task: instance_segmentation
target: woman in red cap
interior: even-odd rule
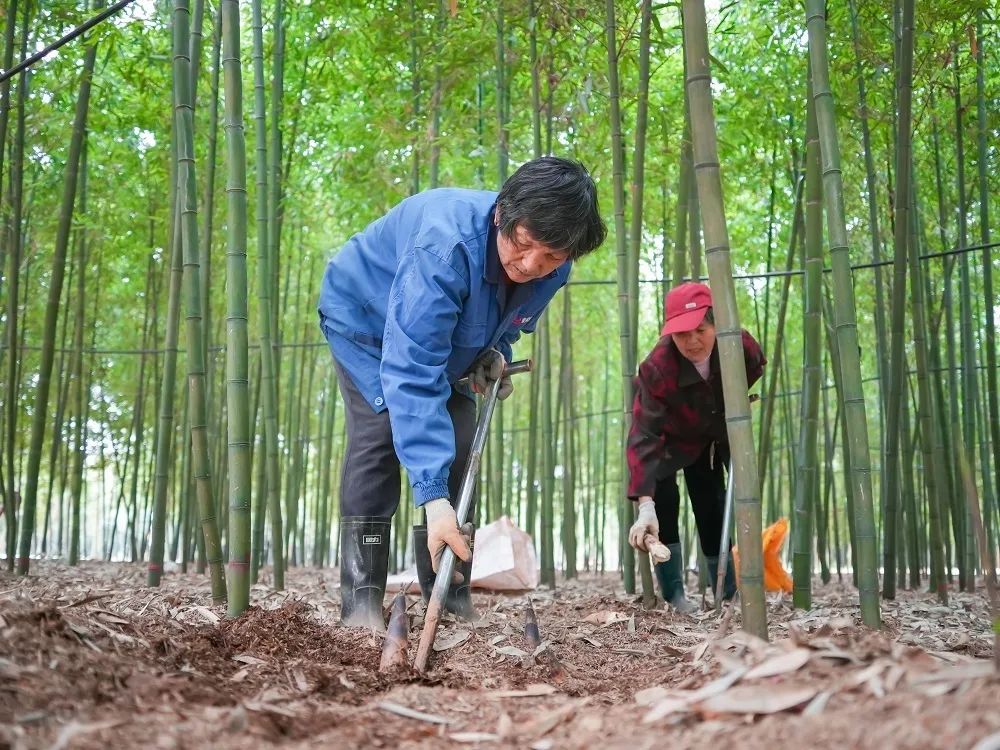
[[[729,464],[729,448],[711,292],[705,284],[686,282],[670,290],[666,298],[666,319],[659,341],[641,365],[636,379],[632,423],[626,450],[630,474],[628,498],[638,503],[638,518],[628,533],[630,545],[643,551],[645,534],[657,536],[671,550],[671,559],[655,566],[664,600],[680,612],[691,612],[696,606],[685,598],[678,521],[680,497],[675,475],[683,470],[713,591],[717,580],[719,548],[726,494],[723,467]],[[757,341],[744,329],[742,336],[748,387],[759,381],[766,360]],[[730,554],[722,595],[727,600],[735,596],[736,586]]]

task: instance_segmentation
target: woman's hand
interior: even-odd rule
[[[638,517],[630,529],[628,537],[629,543],[633,548],[643,551],[648,551],[644,539],[648,533],[657,538],[659,534],[659,525],[655,510],[655,505],[651,496],[639,497],[638,508]]]

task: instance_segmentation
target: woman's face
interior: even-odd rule
[[[671,334],[673,341],[682,355],[693,363],[702,362],[710,356],[715,344],[716,336],[716,330],[713,324],[703,321],[696,329],[685,332]]]

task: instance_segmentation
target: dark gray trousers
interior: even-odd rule
[[[343,459],[340,492],[341,517],[363,516],[389,519],[394,515],[400,501],[400,464],[393,445],[393,439],[388,410],[375,413],[341,365],[334,360],[340,389],[345,406],[347,443]],[[476,419],[476,405],[474,401],[453,389],[447,405],[455,433],[456,456],[449,473],[449,488],[453,504],[457,503],[459,489],[475,429]]]

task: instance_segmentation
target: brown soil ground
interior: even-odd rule
[[[855,592],[838,584],[818,588],[812,611],[794,611],[787,599],[769,598],[770,645],[739,632],[739,611],[686,617],[662,610],[646,611],[622,592],[616,578],[589,576],[530,594],[544,642],[531,656],[523,628],[526,597],[474,596],[483,620],[475,627],[445,619],[426,676],[404,668],[384,676],[378,670],[383,637],[368,631],[338,627],[337,571],[291,570],[285,593],[254,586],[252,608],[237,620],[226,619],[224,607],[212,606],[206,577],[171,573],[157,591],[145,587],[145,571],[138,565],[87,563],[75,568],[41,561],[26,579],[0,573],[0,748],[101,748],[411,747],[650,748],[738,747],[744,750],[782,747],[849,748],[1000,748],[1000,681],[991,667],[994,644],[984,595],[953,593],[947,608],[925,593],[903,592],[896,602],[883,602],[884,629],[876,633],[860,626]],[[410,597],[409,658],[415,654],[424,608],[417,597]]]

